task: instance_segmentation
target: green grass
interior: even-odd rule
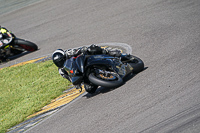
[[[27,64],[22,66],[7,68],[0,70],[0,132],[6,132],[10,128],[19,123],[27,119],[27,115],[28,116],[40,110],[44,106],[48,104],[53,99],[62,94],[62,91],[66,90],[70,84],[68,81],[60,76],[56,67],[51,60],[46,62]]]

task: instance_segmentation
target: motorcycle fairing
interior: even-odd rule
[[[83,76],[76,76],[71,78],[72,81],[71,81],[73,85],[77,85],[81,84]]]
[[[84,58],[80,56],[81,57],[77,57],[76,59],[73,57],[69,58],[71,59],[66,60],[66,62],[64,64],[64,68],[67,72],[69,76],[70,76],[72,81],[71,80],[72,84],[77,85],[81,83],[83,76],[81,76],[79,75],[79,71],[83,71],[84,68],[83,67],[84,63],[83,65],[83,61],[80,60]]]
[[[107,55],[94,55],[90,57],[87,59],[87,62],[86,67],[92,66],[95,65],[100,65],[103,66],[101,65],[109,66],[113,68],[114,67],[113,64],[113,60],[111,60],[115,58]]]
[[[71,72],[70,71],[72,70],[73,58],[69,58],[71,59],[66,60],[64,64],[64,69],[68,72],[69,76]]]
[[[80,55],[82,56],[78,56],[76,59],[76,63],[78,70],[82,73],[84,73],[84,67],[85,63],[84,65],[85,59],[85,55]]]

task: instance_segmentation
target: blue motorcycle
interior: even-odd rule
[[[100,86],[108,88],[114,88],[119,86],[123,84],[123,80],[128,74],[133,73],[137,73],[141,72],[144,68],[144,64],[142,60],[139,58],[135,56],[126,54],[121,54],[121,56],[117,57],[102,54],[100,55],[90,55],[82,54],[77,57],[72,57],[69,59],[64,63],[64,67],[65,71],[67,71],[71,79],[72,84],[75,85],[77,89],[81,88],[81,84],[85,84],[84,85],[85,90],[89,93],[93,93],[97,90],[98,86]]]

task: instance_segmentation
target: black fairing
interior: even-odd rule
[[[105,65],[105,66],[113,68],[113,60],[111,59],[115,58],[107,55],[94,55],[90,57],[87,59],[87,62],[86,67],[92,66],[95,65]]]
[[[71,77],[72,83],[72,84],[77,85],[81,83],[82,81],[83,75],[81,75],[79,71],[79,67],[81,67],[80,64],[78,66],[77,60],[73,57],[69,59],[64,63],[64,68],[67,72],[70,77]],[[80,61],[80,58],[79,59]]]
[[[84,67],[85,63],[84,65],[85,59],[85,55],[80,55],[82,56],[77,57],[76,62],[77,67],[80,72],[83,73],[84,73]]]
[[[66,60],[64,64],[64,69],[67,71],[70,76],[73,75],[69,72],[72,70],[74,62],[74,60],[75,59],[71,58],[67,60]]]

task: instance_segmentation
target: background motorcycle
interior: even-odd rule
[[[12,33],[10,33],[10,35],[11,37],[7,39],[7,40],[6,44],[4,44],[0,45],[0,60],[4,60],[11,56],[15,55],[20,54],[25,51],[27,51],[32,52],[37,50],[38,48],[39,47],[35,44],[29,41],[22,39],[18,38]],[[0,40],[2,42],[3,42],[3,38],[2,40]]]
[[[77,89],[82,87],[81,86],[82,82],[84,85],[85,90],[89,93],[94,93],[98,87],[99,86],[113,88],[117,87],[123,84],[123,78],[125,78],[127,74],[133,73],[137,73],[141,72],[144,68],[144,64],[142,60],[139,58],[135,56],[131,55],[123,54],[122,53],[120,57],[115,57],[107,55],[88,55],[82,54],[77,57],[73,57],[69,59],[64,63],[64,67],[65,69],[68,73],[71,78],[71,80],[72,84],[76,86]]]

